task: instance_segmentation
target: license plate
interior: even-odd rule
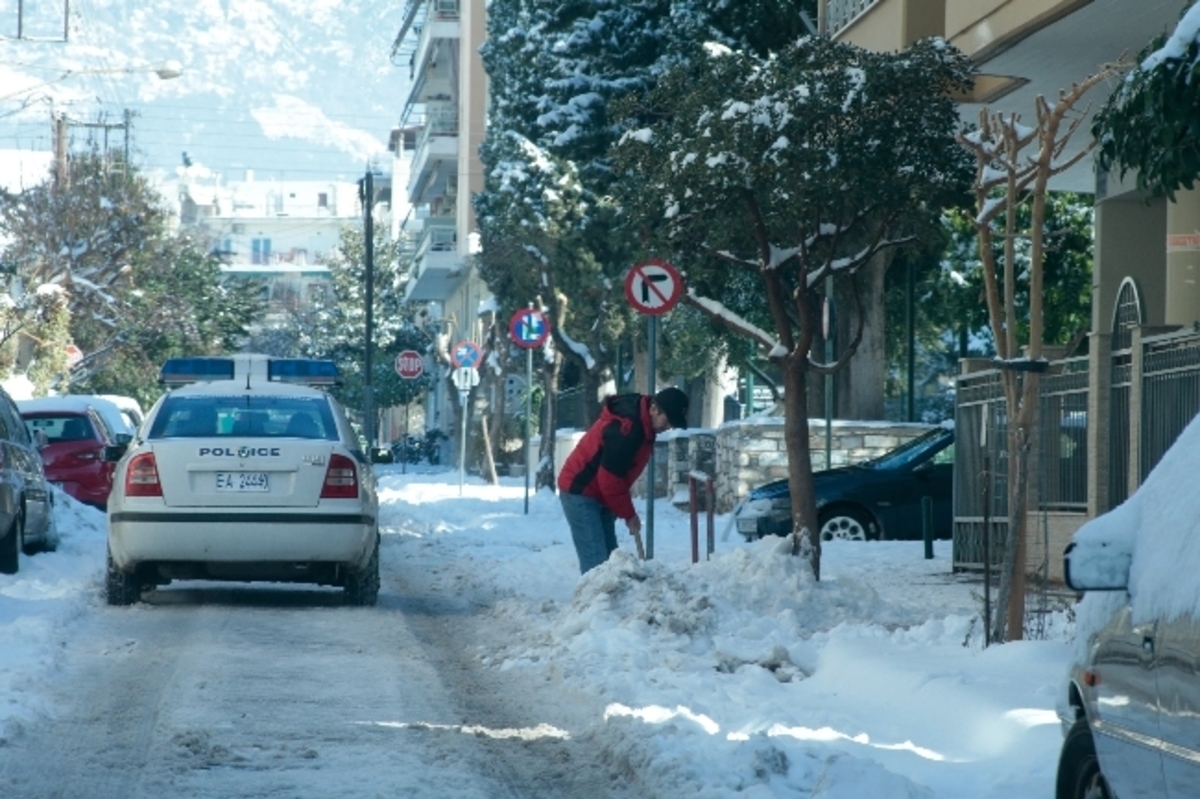
[[[250,473],[246,472],[216,472],[216,491],[246,492],[264,492],[269,491],[268,474],[259,472]]]

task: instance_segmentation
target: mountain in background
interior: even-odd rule
[[[128,111],[130,159],[144,171],[171,174],[186,161],[237,181],[250,169],[259,180],[357,179],[375,158],[386,167],[388,134],[399,122],[410,83],[409,65],[393,63],[392,43],[400,27],[403,3],[389,0],[70,0],[68,41],[62,41],[65,0],[0,0],[0,150],[54,151],[53,113],[63,113],[70,121],[70,149],[84,149],[90,140],[125,147],[124,117]],[[182,64],[182,76],[162,81],[153,71],[171,60]]]

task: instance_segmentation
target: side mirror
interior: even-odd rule
[[[1114,591],[1127,589],[1132,557],[1132,552],[1119,549],[1109,542],[1072,542],[1064,551],[1064,582],[1075,591]]]
[[[934,464],[932,460],[927,460],[915,466],[912,470],[914,474],[925,474],[931,472],[933,469]]]
[[[103,457],[105,462],[115,462],[120,460],[123,456],[128,448],[128,442],[124,442],[105,446]]]

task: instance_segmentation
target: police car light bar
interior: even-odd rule
[[[268,363],[268,381],[296,383],[313,386],[326,386],[341,385],[340,373],[335,363],[329,360],[303,359],[270,359]]]
[[[169,359],[162,365],[159,382],[170,387],[176,387],[202,381],[231,380],[234,378],[234,363],[232,359],[221,357],[187,357]]]

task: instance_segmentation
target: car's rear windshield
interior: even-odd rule
[[[40,414],[36,416],[25,416],[25,423],[31,435],[36,437],[39,432],[45,435],[50,444],[93,439],[97,437],[91,420],[87,415],[79,414]]]
[[[264,396],[249,395],[231,396],[195,396],[167,397],[157,413],[147,435],[148,439],[173,438],[251,437],[323,439],[338,440],[338,433],[332,412],[326,399],[315,397]]]

